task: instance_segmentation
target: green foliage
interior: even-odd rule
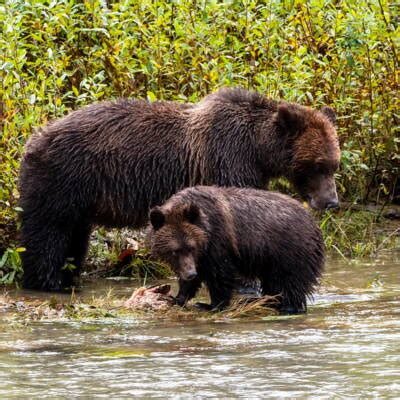
[[[127,266],[123,267],[121,271],[118,271],[118,275],[127,275],[141,282],[144,287],[149,279],[166,278],[173,276],[173,274],[169,266],[162,262],[152,259],[148,250],[143,248],[137,250],[133,259]]]
[[[336,252],[342,256],[354,258],[375,255],[384,248],[396,247],[400,246],[400,228],[388,225],[383,225],[379,214],[363,211],[355,211],[348,209],[337,213],[333,213],[329,212],[325,213],[320,222],[320,226],[322,230],[327,249]]]
[[[187,101],[195,101],[219,87],[238,85],[257,90],[273,98],[283,98],[318,107],[326,103],[337,109],[340,139],[343,147],[343,164],[337,178],[342,198],[360,201],[393,197],[399,169],[399,141],[396,130],[399,123],[399,100],[397,83],[399,30],[396,4],[383,0],[342,1],[338,0],[274,0],[267,2],[251,0],[174,0],[168,1],[146,0],[93,0],[89,1],[67,0],[4,0],[0,6],[0,74],[1,82],[0,113],[1,125],[0,148],[0,247],[7,248],[16,231],[18,190],[16,186],[20,160],[24,145],[33,128],[91,102],[122,96]]]
[[[22,275],[23,270],[22,268],[21,261],[19,253],[25,250],[22,248],[15,249],[7,249],[3,254],[0,260],[0,284],[4,284],[6,285],[11,284],[18,280]]]
[[[118,229],[106,230],[102,227],[93,232],[87,261],[89,270],[91,265],[94,269],[91,273],[98,275],[110,277],[123,276],[131,278],[144,284],[147,280],[167,278],[173,275],[168,265],[152,258],[148,250],[144,245],[144,232],[133,232],[128,229]],[[130,247],[131,251],[127,251]]]

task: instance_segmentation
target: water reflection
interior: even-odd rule
[[[267,397],[394,397],[400,390],[400,253],[390,253],[373,262],[351,263],[335,259],[329,261],[323,284],[307,314],[293,317],[271,317],[256,321],[243,320],[212,323],[201,321],[171,324],[167,321],[140,323],[136,321],[60,322],[40,322],[31,324],[25,329],[13,329],[6,327],[0,313],[0,397],[60,397],[64,396],[143,397],[244,397],[248,398]],[[107,283],[123,293],[129,293],[132,289],[119,283]],[[106,290],[105,286],[93,287],[86,288],[88,293]]]

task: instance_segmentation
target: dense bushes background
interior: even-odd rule
[[[396,131],[399,121],[399,96],[396,75],[398,70],[399,10],[394,3],[382,0],[336,1],[311,0],[271,1],[157,1],[143,0],[109,1],[89,1],[65,0],[39,1],[5,0],[0,7],[0,49],[1,97],[0,101],[2,125],[0,147],[0,246],[7,247],[8,237],[13,234],[16,220],[17,180],[20,159],[24,144],[34,127],[65,114],[70,110],[95,101],[121,96],[188,101],[196,101],[206,94],[224,85],[239,85],[257,90],[271,97],[282,98],[318,107],[323,104],[330,104],[338,111],[338,122],[343,151],[342,166],[338,178],[341,197],[352,201],[393,200],[399,168],[399,140]]]

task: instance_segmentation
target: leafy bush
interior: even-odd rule
[[[0,260],[0,284],[5,284],[5,285],[14,283],[14,281],[20,279],[22,276],[23,271],[20,258],[19,253],[25,250],[22,248],[15,249],[7,249],[3,254]]]
[[[181,0],[168,1],[146,0],[93,0],[89,1],[67,0],[5,0],[0,6],[1,35],[0,40],[0,62],[1,84],[0,111],[2,123],[0,146],[0,247],[6,248],[15,234],[16,209],[18,194],[16,187],[19,164],[24,144],[35,127],[91,102],[122,96],[187,101],[195,101],[219,87],[238,85],[257,90],[271,97],[282,98],[318,107],[324,104],[332,105],[338,112],[339,133],[343,149],[343,163],[337,179],[342,198],[360,201],[394,197],[398,173],[399,145],[396,128],[399,124],[399,102],[396,72],[398,65],[398,14],[395,5],[384,0],[358,1],[318,0],[253,1]]]

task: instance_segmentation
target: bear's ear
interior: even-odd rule
[[[198,206],[196,204],[192,203],[185,208],[184,213],[184,217],[189,223],[194,224],[199,221],[200,215],[200,210]]]
[[[335,125],[336,123],[336,114],[334,110],[330,107],[326,106],[323,106],[320,111],[328,118],[331,123]]]
[[[153,227],[156,230],[160,229],[164,224],[165,222],[165,216],[162,211],[159,207],[154,207],[150,212],[150,220]]]
[[[295,107],[291,106],[290,104],[282,103],[278,107],[276,118],[279,126],[286,132],[291,134],[295,134],[300,132],[304,130],[306,123],[305,124],[304,110],[303,112]]]

